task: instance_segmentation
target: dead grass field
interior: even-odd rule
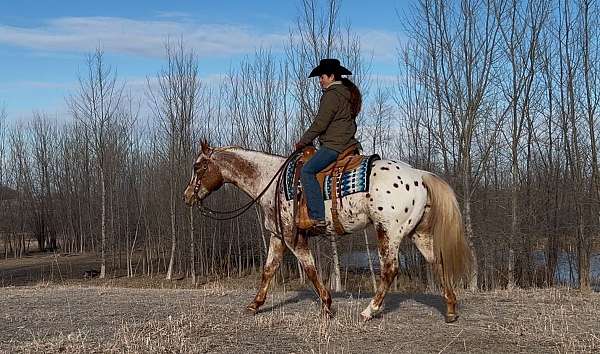
[[[44,281],[32,285],[0,288],[0,351],[8,353],[21,352],[51,353],[66,352],[184,352],[355,353],[454,353],[461,352],[484,353],[533,353],[600,352],[600,294],[580,292],[563,288],[459,293],[461,317],[456,324],[447,324],[443,322],[444,300],[436,294],[410,293],[391,293],[386,297],[385,308],[380,317],[368,322],[361,321],[360,312],[367,305],[371,294],[359,292],[334,294],[335,317],[328,319],[320,317],[320,306],[309,286],[295,282],[275,286],[261,312],[254,316],[244,313],[244,306],[254,297],[257,274],[241,280],[212,281],[194,289],[122,288],[123,279],[95,280],[88,282],[71,280],[67,285]],[[5,272],[8,266],[0,261],[0,272]],[[183,282],[171,282],[172,286],[183,286]],[[151,284],[138,279],[141,284]],[[161,281],[152,286],[160,287]]]

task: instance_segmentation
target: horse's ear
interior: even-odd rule
[[[208,155],[210,153],[211,149],[206,140],[203,139],[201,142],[201,152],[206,155]]]

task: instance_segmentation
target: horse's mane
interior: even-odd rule
[[[236,145],[232,145],[228,146],[220,147],[215,147],[213,148],[215,152],[236,150],[241,150],[247,152],[253,152],[265,155],[271,157],[279,157],[283,158],[287,157],[282,155],[276,154],[272,154],[257,150],[246,148]]]

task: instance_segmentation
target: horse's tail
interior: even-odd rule
[[[433,250],[436,262],[441,265],[441,272],[440,276],[444,285],[451,286],[455,283],[461,280],[465,280],[470,274],[472,258],[472,254],[465,237],[464,226],[458,203],[454,192],[450,186],[443,180],[439,177],[433,174],[425,174],[423,177],[423,182],[428,191],[430,208],[428,218],[429,233],[433,236]]]

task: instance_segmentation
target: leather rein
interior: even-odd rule
[[[277,179],[277,189],[275,194],[278,219],[278,225],[280,228],[280,217],[278,192],[280,188],[281,180],[281,173],[295,155],[300,150],[295,150],[284,162],[280,167],[264,189],[254,198],[247,203],[240,207],[232,210],[226,211],[215,210],[203,205],[201,201],[198,207],[203,215],[214,220],[231,220],[243,214],[253,205],[260,200],[275,180]],[[202,186],[202,179],[208,168],[207,165],[203,165],[200,172],[196,176],[196,183],[194,187],[194,194],[197,196]],[[212,155],[213,151],[212,149],[207,157],[208,159]]]

